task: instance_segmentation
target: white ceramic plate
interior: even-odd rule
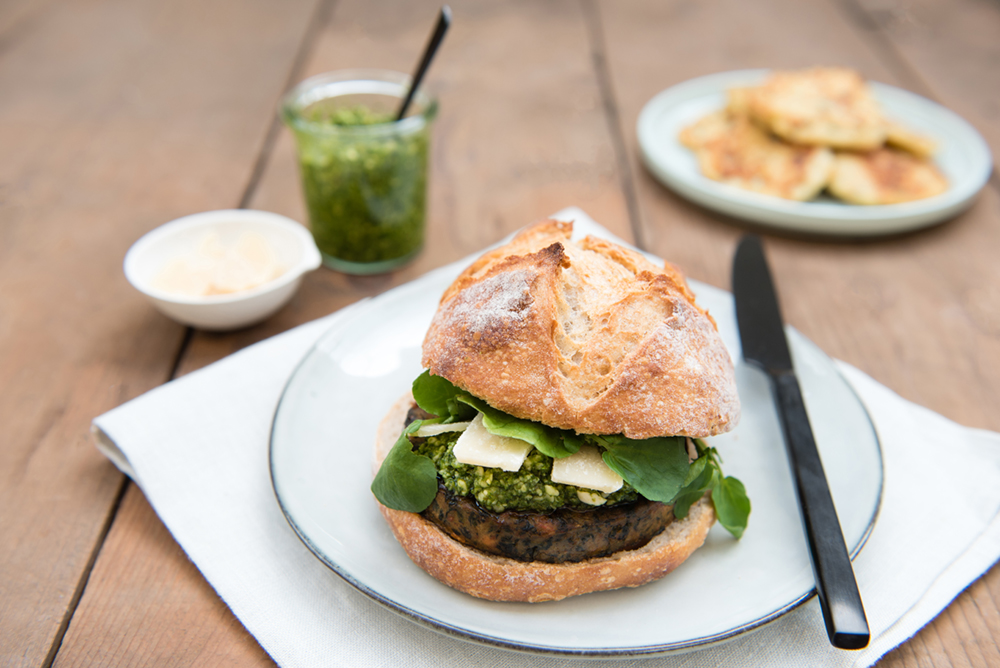
[[[476,599],[443,586],[414,565],[395,541],[369,490],[375,429],[382,416],[421,371],[419,348],[441,293],[460,269],[447,267],[362,304],[325,334],[291,377],[275,414],[271,444],[271,470],[276,495],[291,525],[310,549],[336,573],[377,601],[415,621],[460,638],[528,652],[584,656],[628,657],[688,650],[733,638],[779,617],[814,594],[812,574],[778,422],[765,375],[740,363],[736,368],[743,413],[739,427],[729,434],[711,439],[724,458],[724,471],[744,481],[753,505],[747,532],[739,542],[715,525],[704,546],[667,578],[640,588],[603,592],[542,604],[495,603]],[[816,437],[851,554],[859,552],[874,522],[881,497],[882,472],[879,444],[865,409],[825,355],[802,336],[790,330],[792,349]],[[740,357],[732,301],[728,294],[708,286],[694,285],[700,303],[712,312],[735,359]]]
[[[992,167],[990,151],[984,140],[972,126],[950,110],[915,94],[883,84],[873,83],[872,88],[886,115],[938,141],[939,149],[934,159],[951,184],[949,190],[938,196],[914,202],[875,206],[850,205],[822,195],[814,201],[797,202],[751,192],[702,177],[693,153],[679,142],[678,135],[682,129],[709,113],[725,106],[726,91],[732,87],[758,85],[767,74],[767,70],[748,70],[715,74],[687,81],[661,92],[646,104],[639,117],[637,131],[642,157],[649,170],[664,184],[685,198],[722,213],[776,228],[828,235],[858,236],[883,235],[917,229],[945,221],[967,208],[989,177]]]

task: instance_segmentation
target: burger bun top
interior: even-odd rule
[[[733,429],[740,415],[732,361],[711,317],[697,305],[682,273],[668,263],[659,268],[640,254],[600,238],[590,237],[571,242],[572,223],[544,220],[522,231],[509,243],[480,256],[445,292],[423,344],[423,366],[497,408],[517,417],[580,433],[621,434],[636,440],[669,435],[707,437]]]

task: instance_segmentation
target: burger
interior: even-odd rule
[[[698,306],[681,272],[668,263],[661,268],[635,252],[594,236],[572,242],[572,224],[547,219],[522,231],[510,243],[488,252],[463,271],[444,294],[422,345],[422,364],[426,369],[383,419],[376,437],[376,474],[371,488],[395,537],[415,563],[442,583],[488,600],[540,602],[603,590],[644,585],[669,573],[701,546],[716,519],[738,539],[746,526],[751,505],[739,480],[722,475],[719,453],[702,439],[731,430],[740,418],[732,361],[710,315]]]

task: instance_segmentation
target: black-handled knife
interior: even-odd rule
[[[829,638],[833,646],[843,649],[860,649],[866,647],[870,639],[870,632],[851,563],[809,421],[787,343],[778,301],[760,239],[752,234],[741,239],[734,258],[732,284],[744,360],[764,369],[771,381],[800,505],[801,515],[808,543],[818,595]]]

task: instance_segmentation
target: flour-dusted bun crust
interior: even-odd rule
[[[557,600],[576,595],[625,587],[636,587],[659,579],[677,567],[702,545],[716,518],[711,503],[706,496],[692,506],[686,518],[672,523],[649,543],[639,549],[621,552],[605,557],[574,563],[556,564],[540,562],[523,562],[486,554],[457,542],[418,514],[379,507],[397,539],[412,560],[421,568],[446,585],[480,598],[497,601],[538,602]],[[412,404],[412,397],[407,393],[390,410],[379,426],[375,451],[374,470],[378,468],[403,429],[407,411]]]
[[[582,433],[619,434],[638,439],[669,435],[707,437],[731,430],[738,420],[739,406],[732,361],[710,316],[697,306],[681,272],[668,263],[660,268],[637,253],[592,236],[571,242],[572,224],[547,219],[523,231],[508,244],[485,254],[464,271],[445,293],[423,343],[423,366],[497,408],[515,416]]]

